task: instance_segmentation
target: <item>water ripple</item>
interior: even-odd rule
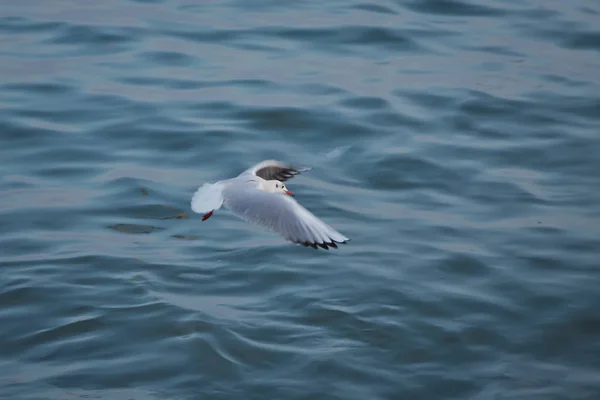
[[[467,0],[312,2],[183,2],[110,0],[83,6],[70,0],[55,4],[34,0],[3,5],[0,31],[7,38],[0,47],[0,161],[0,391],[6,398],[137,398],[332,398],[356,399],[423,398],[593,398],[600,390],[597,379],[599,343],[597,250],[600,246],[599,111],[598,6],[589,2],[490,1],[483,4]],[[313,168],[290,181],[298,202],[353,240],[339,252],[308,251],[264,230],[256,229],[221,208],[206,222],[189,209],[189,198],[200,184],[231,177],[260,160],[283,159]]]

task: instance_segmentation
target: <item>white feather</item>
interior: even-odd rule
[[[220,208],[223,202],[222,191],[222,184],[218,183],[212,184],[208,183],[201,186],[194,194],[191,201],[191,207],[194,212],[199,213],[207,213],[213,210],[216,210]]]

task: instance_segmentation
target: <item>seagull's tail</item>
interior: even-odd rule
[[[212,184],[206,183],[199,188],[194,194],[191,201],[191,207],[194,212],[204,214],[220,208],[223,202],[222,189],[222,185],[219,183]]]

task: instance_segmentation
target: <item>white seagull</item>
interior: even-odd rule
[[[287,241],[315,248],[320,247],[326,249],[330,247],[337,248],[336,243],[345,243],[350,240],[319,219],[293,199],[293,194],[286,187],[283,182],[308,169],[300,168],[275,160],[266,160],[245,171],[235,178],[212,183],[203,184],[194,194],[191,201],[191,207],[194,212],[203,214],[202,222],[206,220],[212,216],[214,211],[224,205],[235,215],[247,221],[267,228],[282,235]]]

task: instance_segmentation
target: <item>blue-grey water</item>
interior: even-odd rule
[[[593,0],[466,0],[232,1],[20,0],[0,4],[0,399],[599,399],[600,393],[600,2]],[[189,198],[200,184],[234,176],[262,159],[280,159],[313,168],[288,182],[298,201],[352,240],[337,251],[316,250],[290,244],[221,210],[205,223],[189,209]]]

